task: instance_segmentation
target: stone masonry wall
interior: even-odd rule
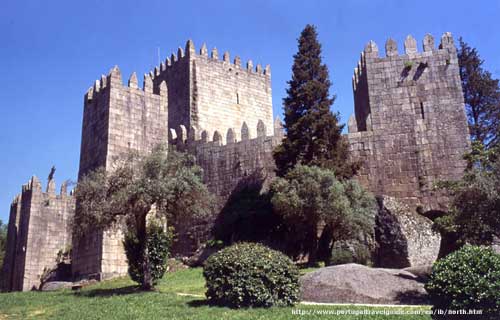
[[[206,46],[204,44],[197,55],[192,41],[188,41],[184,50],[179,47],[177,55],[173,55],[149,74],[153,81],[156,93],[158,87],[162,82],[166,81],[169,93],[169,128],[177,130],[181,124],[189,130],[192,126],[198,132],[205,130],[211,134],[216,131],[223,136],[231,127],[239,140],[239,129],[245,122],[249,128],[256,128],[260,119],[269,130],[273,125],[271,78],[270,66],[263,68],[259,64],[254,68],[252,61],[248,61],[245,67],[241,66],[240,58],[236,57],[231,64],[229,52],[225,52],[220,61],[217,49],[213,49],[209,57]],[[250,130],[250,139],[257,136],[255,130]]]
[[[146,152],[154,144],[167,141],[167,132],[170,143],[193,154],[204,171],[204,180],[222,204],[242,178],[259,170],[265,175],[271,176],[275,173],[271,150],[281,141],[282,131],[269,132],[274,125],[272,118],[270,68],[257,65],[255,71],[251,60],[244,69],[238,56],[231,64],[229,53],[224,53],[221,61],[217,50],[213,49],[209,57],[205,44],[196,54],[193,42],[189,41],[185,47],[144,77],[144,89],[139,91],[136,74],[131,75],[128,88],[123,86],[119,70],[115,67],[108,76],[103,76],[86,95],[82,135],[82,150],[79,177],[100,165],[110,169],[115,158],[128,149]],[[428,36],[424,41],[424,52],[417,52],[415,39],[409,37],[405,43],[405,55],[399,55],[394,41],[387,42],[387,58],[378,57],[378,49],[373,42],[366,46],[354,77],[355,114],[349,119],[349,140],[353,156],[365,162],[358,179],[374,193],[389,195],[426,208],[440,209],[445,200],[430,190],[434,180],[459,178],[465,165],[460,156],[470,147],[455,49],[450,35],[444,34],[439,50],[434,48],[433,39]],[[74,249],[74,273],[76,277],[94,275],[99,278],[125,274],[126,268],[120,234],[109,232],[96,232],[78,241]],[[191,244],[180,250],[188,251],[195,247],[198,238],[194,237]],[[184,236],[190,232],[181,228],[177,230]]]
[[[111,171],[115,161],[131,150],[143,153],[150,151],[156,144],[167,143],[168,99],[167,87],[164,82],[160,85],[158,94],[153,93],[153,81],[149,75],[145,75],[143,89],[138,89],[138,82],[136,74],[132,74],[128,82],[128,87],[123,85],[120,70],[115,66],[107,76],[103,76],[87,93],[85,99],[82,135],[82,144],[79,177],[83,177],[88,171],[102,166]],[[120,232],[106,231],[95,231],[75,241],[73,253],[73,273],[76,278],[87,277],[104,278],[126,274],[127,266]]]
[[[386,44],[386,57],[379,57],[376,44],[371,42],[366,45],[353,78],[353,85],[355,100],[355,116],[350,119],[348,136],[353,157],[365,162],[358,179],[374,193],[392,196],[414,205],[422,205],[425,210],[446,208],[446,198],[432,191],[433,183],[440,180],[460,178],[466,165],[462,157],[469,149],[469,138],[456,50],[451,34],[445,33],[437,50],[434,46],[434,39],[428,34],[423,40],[423,52],[418,52],[415,39],[408,35],[404,45],[406,54],[399,55],[395,41],[389,39]]]
[[[6,276],[2,284],[2,289],[8,291],[23,291],[38,289],[43,271],[55,267],[57,254],[66,250],[71,246],[71,231],[69,227],[69,222],[74,213],[75,199],[66,193],[66,184],[62,185],[60,194],[55,194],[55,184],[54,180],[49,180],[46,192],[42,192],[41,184],[37,178],[33,177],[28,184],[24,185],[21,195],[15,198],[11,207],[9,222],[7,253],[4,265],[2,270]]]
[[[203,170],[203,178],[209,189],[217,198],[216,213],[221,209],[240,181],[247,177],[256,174],[269,181],[275,176],[275,165],[272,151],[280,144],[283,137],[283,125],[278,117],[274,123],[272,132],[267,131],[262,125],[256,127],[257,137],[250,139],[248,134],[249,128],[244,124],[237,133],[242,139],[236,139],[236,133],[230,128],[226,134],[225,140],[222,136],[216,134],[211,140],[205,131],[202,132],[199,139],[196,132],[189,131],[187,135],[184,127],[170,135],[177,138],[169,140],[171,144],[176,146],[177,150],[189,152],[195,156],[197,163]],[[199,226],[187,221],[175,227],[178,234],[178,240],[174,249],[174,254],[187,255],[194,252],[207,237],[212,225],[213,221],[208,221],[208,225]],[[228,141],[224,145],[223,140]]]
[[[177,55],[173,54],[163,63],[153,71],[146,75],[150,77],[153,81],[154,92],[158,94],[161,83],[166,82],[168,90],[168,128],[178,128],[180,124],[189,127],[191,124],[191,112],[190,108],[191,102],[191,84],[190,75],[191,61],[189,53],[185,55],[183,49],[179,48]]]

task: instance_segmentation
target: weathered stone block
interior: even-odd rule
[[[376,218],[376,224],[375,235],[378,246],[378,250],[375,260],[376,267],[397,268],[403,268],[411,266],[430,265],[437,259],[439,252],[441,241],[441,236],[436,232],[432,230],[432,221],[416,212],[404,204],[391,197],[381,196],[377,197],[378,207],[378,212]]]

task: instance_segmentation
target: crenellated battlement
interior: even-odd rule
[[[123,88],[134,89],[135,93],[144,92],[144,94],[154,94],[162,96],[167,96],[168,94],[166,83],[160,84],[160,90],[156,93],[153,92],[153,79],[152,74],[144,74],[143,86],[140,90],[136,72],[133,72],[130,77],[126,86],[123,84],[121,71],[118,66],[114,66],[107,75],[102,75],[100,79],[94,81],[94,85],[88,89],[85,95],[85,103],[91,103],[103,95],[108,94],[111,87],[118,88]]]
[[[255,129],[256,130],[250,130],[246,122],[243,122],[242,126],[237,130],[234,128],[230,128],[223,134],[216,130],[212,132],[208,130],[198,130],[194,127],[189,128],[189,131],[184,125],[180,125],[177,129],[169,129],[169,143],[183,149],[187,146],[199,146],[203,145],[218,146],[228,145],[267,137],[274,137],[282,138],[284,134],[283,125],[279,117],[275,119],[273,130],[271,133],[262,120],[259,120]]]
[[[255,126],[250,126],[245,122],[238,128],[230,128],[225,132],[205,130],[200,131],[195,128],[187,128],[183,126],[169,130],[169,144],[175,146],[176,150],[193,154],[197,162],[203,169],[203,178],[209,189],[221,202],[217,205],[222,205],[240,181],[246,177],[255,173],[262,174],[262,177],[273,177],[275,170],[274,162],[272,157],[273,151],[281,142],[284,136],[282,121],[278,118],[274,121],[273,128],[267,128],[262,120]]]
[[[100,80],[96,80],[94,86],[89,89],[85,96],[82,130],[82,139],[79,176],[86,174],[90,170],[113,163],[113,158],[127,150],[146,151],[167,136],[166,125],[168,121],[168,89],[165,81],[160,82],[155,90],[150,74],[145,74],[142,88],[139,88],[137,75],[134,71],[129,78],[127,84],[124,85],[120,69],[115,65],[106,76],[102,76]]]
[[[188,40],[184,48],[180,48],[162,63],[146,74],[145,79],[145,90],[158,94],[162,91],[161,86],[168,89],[168,128],[178,129],[181,124],[186,128],[196,128],[200,134],[203,129],[210,131],[210,139],[213,139],[213,133],[218,132],[221,136],[226,134],[229,129],[237,130],[245,120],[249,127],[255,127],[259,119],[269,128],[273,126],[271,87],[271,70],[269,64],[265,67],[250,60],[243,67],[240,57],[236,56],[231,61],[231,54],[227,51],[221,53],[216,47],[209,51],[204,43],[198,52],[192,40]]]
[[[35,192],[40,194],[44,196],[50,196],[63,197],[67,196],[72,197],[73,195],[73,190],[70,190],[69,195],[67,189],[67,181],[65,181],[61,184],[59,193],[56,193],[56,183],[54,179],[49,179],[47,182],[46,189],[47,190],[43,191],[41,182],[36,176],[32,176],[27,183],[22,185],[22,192],[13,200],[16,201],[18,197],[21,198],[30,192]]]
[[[241,60],[239,56],[235,56],[234,60],[231,63],[230,53],[226,50],[222,56],[222,60],[220,60],[218,50],[215,46],[211,51],[209,56],[206,44],[204,42],[197,54],[194,43],[191,39],[186,42],[185,49],[178,47],[177,54],[173,53],[163,62],[148,73],[153,80],[157,77],[161,76],[163,73],[176,72],[176,64],[181,64],[187,60],[191,60],[202,59],[213,63],[217,63],[227,68],[228,72],[235,70],[241,71],[245,71],[250,75],[255,75],[269,78],[271,75],[271,70],[270,65],[267,65],[263,68],[261,64],[257,64],[254,68],[253,60],[248,60],[243,68],[241,65]]]
[[[425,35],[422,41],[422,51],[418,52],[416,39],[410,35],[407,36],[403,44],[403,52],[399,52],[397,43],[393,38],[388,38],[385,44],[385,57],[380,57],[377,44],[373,41],[369,41],[362,52],[357,65],[354,69],[352,80],[353,91],[360,87],[360,82],[366,80],[362,77],[366,72],[367,64],[386,62],[396,63],[399,61],[406,62],[405,67],[409,71],[413,67],[411,61],[416,60],[423,60],[422,65],[417,66],[422,69],[426,67],[427,60],[432,57],[434,61],[443,64],[441,65],[459,64],[455,54],[456,50],[451,32],[446,32],[441,37],[439,46],[435,48],[435,41],[433,36],[429,34]]]
[[[38,178],[36,176],[32,176],[32,177],[26,184],[22,185],[22,192],[29,192],[35,190],[39,190],[40,192],[42,191],[42,187],[40,182]]]
[[[393,38],[387,38],[385,45],[385,58],[398,57],[405,55],[409,56],[428,53],[425,55],[430,55],[430,52],[441,50],[450,50],[454,51],[456,50],[453,38],[451,32],[446,32],[441,37],[440,45],[435,49],[435,41],[433,36],[429,34],[425,35],[422,41],[422,52],[419,52],[417,48],[417,41],[413,36],[409,35],[406,38],[403,45],[404,51],[400,55],[397,43]],[[371,40],[365,46],[363,53],[366,58],[379,58],[379,50],[377,44]]]

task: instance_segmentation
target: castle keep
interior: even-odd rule
[[[204,181],[223,204],[240,181],[255,172],[269,178],[275,174],[272,151],[282,140],[284,133],[280,120],[273,121],[270,66],[255,65],[249,60],[244,67],[237,56],[232,61],[227,51],[220,60],[217,48],[209,52],[204,44],[197,53],[193,43],[189,40],[186,45],[145,76],[142,89],[134,72],[125,85],[120,70],[115,66],[107,76],[103,76],[85,93],[79,177],[100,166],[111,169],[116,158],[130,149],[145,153],[158,143],[168,143],[193,154],[204,171]],[[445,33],[437,49],[431,35],[424,37],[422,52],[418,51],[415,39],[409,36],[404,43],[404,53],[399,54],[396,43],[392,40],[386,42],[386,57],[380,57],[377,45],[371,42],[366,45],[353,77],[354,113],[349,119],[347,136],[353,157],[364,163],[358,177],[364,186],[376,194],[392,196],[408,203],[414,208],[421,207],[425,210],[445,209],[446,200],[432,191],[432,185],[436,180],[460,178],[465,166],[462,156],[470,147],[456,52],[451,34]],[[71,239],[71,232],[67,228],[67,221],[74,212],[74,199],[64,193],[55,196],[51,179],[47,192],[42,192],[38,181],[34,177],[13,202],[9,221],[8,250],[3,270],[8,276],[2,287],[8,290],[27,290],[37,286],[44,269],[53,265],[57,254]],[[125,274],[127,269],[121,234],[115,231],[95,231],[78,240],[73,239],[72,271],[75,278],[90,277],[101,279]],[[195,249],[206,230],[189,230],[184,226],[177,230],[181,238],[189,233],[192,240],[180,250],[186,252]]]

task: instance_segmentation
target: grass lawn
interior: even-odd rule
[[[429,315],[356,315],[338,315],[325,313],[367,310],[381,312],[385,310],[410,312],[417,311],[429,311],[427,307],[409,308],[404,308],[336,306],[315,306],[298,304],[294,307],[284,308],[254,309],[243,309],[235,310],[223,307],[214,307],[208,305],[203,297],[205,289],[201,268],[194,268],[180,271],[166,275],[159,284],[157,292],[138,292],[135,284],[128,277],[104,282],[84,288],[79,292],[64,290],[56,292],[28,292],[0,293],[0,320],[7,319],[107,319],[208,319],[335,319],[400,319],[417,320],[430,319]],[[299,315],[298,313],[324,313],[318,314]]]

